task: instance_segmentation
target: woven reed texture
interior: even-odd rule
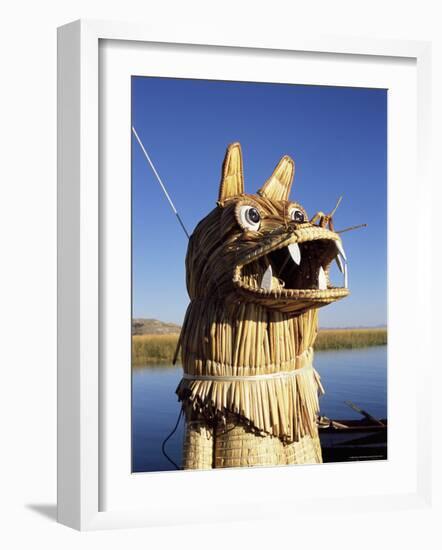
[[[217,429],[209,428],[204,420],[187,423],[183,453],[183,469],[204,469],[237,467],[266,466],[321,463],[322,459],[319,438],[317,433],[312,437],[308,435],[293,443],[285,444],[277,437],[261,436],[257,435],[255,431],[229,416],[225,424],[221,423]]]
[[[329,280],[329,267],[337,254],[340,236],[323,225],[311,223],[301,205],[288,201],[294,173],[294,161],[284,156],[257,195],[245,195],[241,149],[238,143],[229,146],[223,166],[217,207],[200,222],[191,236],[186,257],[186,280],[190,301],[180,337],[182,363],[185,376],[177,388],[178,397],[182,401],[187,423],[183,464],[185,468],[199,468],[320,462],[321,458],[316,422],[319,411],[318,394],[323,391],[318,374],[313,368],[313,347],[317,332],[317,309],[349,295],[347,288],[333,288]],[[227,426],[233,417],[236,424],[224,433],[219,432],[218,425]],[[243,216],[251,207],[257,221],[252,223]],[[303,257],[297,262],[292,258],[293,246]],[[262,282],[269,271],[267,287]],[[295,209],[299,216],[295,219],[292,215]],[[324,289],[324,276],[328,285]]]
[[[213,466],[213,430],[207,425],[206,421],[191,421],[187,422],[185,436],[183,451],[183,463],[182,465],[184,469],[211,469]]]
[[[257,436],[245,426],[228,422],[224,431],[219,431],[215,439],[214,454],[214,467],[221,468],[251,466],[268,466],[298,464],[313,464],[322,462],[319,437],[305,436],[298,441],[290,444],[284,444],[278,437],[264,436]]]

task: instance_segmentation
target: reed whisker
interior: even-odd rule
[[[350,231],[358,229],[367,227],[369,225],[365,223],[363,224],[361,224],[353,226],[340,230],[334,231],[339,234]]]

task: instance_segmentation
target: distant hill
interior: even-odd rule
[[[168,323],[160,321],[156,319],[138,319],[132,319],[132,335],[155,334],[179,334],[181,329],[180,325],[172,323]]]
[[[156,319],[148,319],[141,318],[132,320],[132,335],[153,334],[180,334],[181,326],[177,324],[160,321]],[[375,329],[379,328],[386,329],[386,325],[377,325],[375,326],[342,327],[320,327],[320,330],[342,330]]]
[[[388,325],[384,324],[379,324],[377,325],[368,325],[346,326],[324,326],[320,325],[318,330],[361,330],[365,329],[369,330],[382,329],[386,330]]]

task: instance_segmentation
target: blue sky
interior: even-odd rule
[[[226,147],[231,142],[240,141],[243,151],[246,192],[254,193],[268,177],[282,155],[288,154],[294,158],[297,169],[290,199],[301,202],[310,217],[318,210],[329,212],[341,194],[344,198],[335,216],[335,229],[368,222],[368,228],[342,234],[349,263],[349,286],[352,294],[345,300],[320,309],[320,326],[367,326],[385,324],[387,315],[387,90],[352,88],[132,77],[132,122],[151,157],[189,231],[216,205],[221,167]],[[187,241],[136,141],[132,139],[133,315],[181,323],[188,303],[184,264]]]

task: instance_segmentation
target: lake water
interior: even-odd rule
[[[347,406],[343,401],[350,400],[376,417],[387,418],[387,346],[382,346],[352,350],[315,352],[315,367],[319,373],[326,392],[320,401],[321,414],[336,419],[360,419],[360,415]],[[133,472],[161,471],[174,470],[173,466],[162,453],[161,447],[163,441],[173,429],[177,421],[180,409],[175,390],[180,380],[182,371],[181,366],[177,367],[161,365],[150,366],[133,368],[132,399],[132,438]],[[183,437],[183,419],[175,433],[167,443],[166,449],[169,456],[180,466]]]

